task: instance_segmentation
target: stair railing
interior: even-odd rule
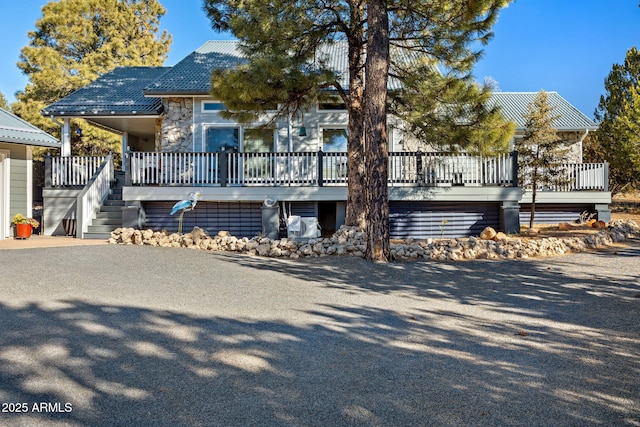
[[[108,197],[114,177],[113,155],[110,153],[105,159],[77,197],[76,202],[76,217],[77,221],[76,238],[82,238],[88,232],[88,228],[96,214],[104,202]]]

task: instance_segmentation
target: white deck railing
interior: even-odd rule
[[[197,185],[244,186],[265,186],[288,185],[315,186],[347,186],[347,153],[306,152],[254,153],[164,153],[130,152],[130,181],[132,185],[166,185],[189,186]],[[491,158],[464,154],[409,152],[391,152],[389,156],[389,186],[416,185],[513,185],[513,155],[509,154]]]
[[[73,156],[69,157],[51,157],[51,185],[55,187],[64,186],[84,186],[96,172],[105,159],[105,156]]]
[[[555,178],[556,183],[548,185],[538,185],[538,190],[543,191],[561,192],[578,191],[608,191],[608,163],[563,163],[558,168],[558,174]],[[525,188],[530,188],[530,185],[526,185]]]
[[[77,222],[76,237],[83,238],[88,229],[95,214],[109,194],[111,183],[114,179],[114,171],[113,158],[110,153],[104,160],[95,173],[89,180],[76,199],[76,218]]]

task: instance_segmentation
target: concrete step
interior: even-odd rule
[[[114,230],[120,226],[110,225],[92,225],[88,227],[88,232],[91,233],[105,233],[110,235],[110,233]]]
[[[114,219],[120,219],[121,221],[122,216],[121,211],[100,211],[96,214],[96,218],[100,218],[107,219],[105,218]]]
[[[110,232],[106,233],[100,232],[89,232],[84,234],[84,239],[85,239],[108,240],[111,236]]]
[[[120,213],[122,210],[122,205],[111,206],[106,204],[100,207],[100,212],[116,212]]]
[[[116,218],[102,217],[96,217],[92,222],[92,226],[106,225],[118,227],[121,227],[122,222],[122,218],[120,217]]]

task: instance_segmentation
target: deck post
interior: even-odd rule
[[[317,172],[318,180],[318,185],[319,187],[323,187],[323,160],[324,154],[322,150],[318,150],[318,164],[317,162],[318,168],[318,174]]]
[[[604,178],[603,187],[603,191],[609,191],[609,172],[608,163],[606,162],[604,162],[603,167],[603,173],[604,175],[603,180]]]
[[[519,185],[518,172],[519,174],[518,165],[518,153],[515,149],[512,153],[512,186],[514,187],[518,187]]]
[[[45,164],[44,179],[45,183],[44,188],[51,188],[52,186],[52,161],[51,157],[49,153],[48,152],[45,158]]]
[[[220,180],[220,184],[223,188],[227,186],[227,155],[226,151],[221,151],[219,157],[219,162]]]
[[[123,153],[123,157],[122,161],[123,167],[125,174],[125,186],[131,186],[132,184],[131,167],[131,155],[129,151],[127,151]]]

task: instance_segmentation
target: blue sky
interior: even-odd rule
[[[601,96],[604,92],[603,83],[613,64],[622,62],[627,50],[633,46],[640,47],[640,15],[639,0],[517,0],[502,12],[494,30],[495,36],[486,48],[483,58],[476,66],[474,76],[481,82],[486,76],[494,79],[501,91],[556,91],[591,118]],[[19,1],[3,1],[0,10],[5,18],[0,30],[0,91],[13,103],[15,92],[24,88],[27,81],[16,66],[21,48],[28,44],[27,32],[33,29],[47,0],[23,0]],[[213,32],[201,7],[202,0],[160,0],[167,10],[160,27],[173,35],[173,43],[166,65],[173,65],[208,39],[230,38]]]

